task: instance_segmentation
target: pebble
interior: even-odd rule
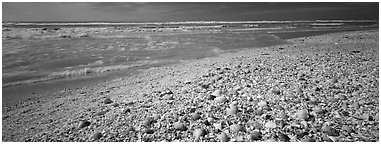
[[[271,121],[267,122],[266,122],[265,126],[266,128],[270,128],[271,129],[276,128],[276,123],[275,123]]]
[[[299,110],[297,113],[297,115],[298,119],[305,120],[309,119],[308,118],[308,114],[309,115],[307,110],[305,109],[301,109],[303,110]]]
[[[219,97],[221,94],[222,93],[221,90],[217,90],[215,91],[210,95],[217,97]]]
[[[254,131],[254,132],[250,134],[250,139],[251,141],[256,140],[261,140],[262,139],[262,135],[261,132],[257,131]]]
[[[109,104],[113,102],[111,99],[107,98],[105,99],[104,100],[104,104]]]
[[[96,140],[102,137],[102,136],[101,132],[96,132],[89,138],[91,139],[95,139]]]
[[[229,100],[225,97],[221,96],[214,99],[214,100],[219,103],[223,103],[228,101]]]
[[[194,121],[195,121],[201,118],[201,116],[200,115],[196,113],[192,113],[191,115],[191,119]]]
[[[241,131],[243,132],[244,131],[244,127],[242,125],[238,124],[234,124],[230,126],[230,131],[234,132],[232,133],[237,133]]]
[[[85,120],[81,120],[78,127],[79,129],[89,126],[91,123],[90,122]]]
[[[187,128],[184,124],[179,122],[175,122],[174,125],[174,127],[176,130],[185,131],[187,130]]]
[[[267,102],[266,101],[262,101],[258,103],[259,108],[260,107],[263,107],[267,105]]]
[[[199,129],[195,129],[193,133],[194,137],[198,138],[206,135],[206,131],[204,129],[200,128]]]
[[[222,132],[219,136],[218,134],[218,139],[222,142],[228,142],[230,138],[229,138],[225,132]]]
[[[226,112],[227,112],[227,115],[233,115],[237,114],[238,110],[238,108],[234,106],[229,108],[228,108]]]

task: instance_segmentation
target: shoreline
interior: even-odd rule
[[[188,105],[183,103],[192,98],[199,100],[205,95],[211,93],[213,88],[207,89],[201,89],[196,85],[192,88],[193,84],[205,84],[210,81],[202,81],[203,77],[214,71],[218,68],[230,67],[234,70],[236,65],[256,64],[251,62],[261,62],[272,61],[271,58],[280,56],[280,60],[300,56],[299,54],[305,54],[305,55],[333,53],[329,55],[336,55],[335,51],[346,54],[355,51],[366,52],[366,54],[373,54],[364,49],[368,47],[377,47],[377,49],[372,49],[378,56],[378,30],[368,31],[345,32],[286,40],[294,44],[279,45],[255,49],[250,49],[239,51],[235,53],[224,53],[216,57],[212,57],[203,59],[187,60],[180,63],[168,66],[146,69],[137,74],[130,77],[125,77],[90,85],[85,87],[63,92],[57,92],[58,97],[45,97],[32,100],[5,107],[3,101],[3,141],[45,141],[61,139],[63,141],[89,141],[87,138],[95,131],[102,131],[104,137],[98,141],[118,141],[114,138],[113,132],[119,132],[126,127],[118,120],[110,126],[105,126],[114,117],[120,118],[121,112],[128,108],[135,114],[142,116],[134,118],[130,117],[128,126],[135,126],[139,125],[139,121],[155,112],[159,114],[163,114],[170,110],[177,111],[175,106]],[[167,89],[170,89],[175,95],[175,101],[171,100],[165,100],[163,104],[158,96],[156,96]],[[83,130],[77,131],[73,131],[71,129],[77,127],[78,121],[84,119],[88,120],[95,124]],[[119,104],[117,107],[103,104],[102,101],[106,97]],[[101,118],[92,116],[98,111],[106,110],[107,114]],[[272,87],[276,85],[282,85],[282,80],[276,80],[273,84],[269,84],[268,87]],[[186,98],[178,95],[182,93],[183,89],[187,89]],[[72,131],[68,137],[62,136],[64,131]],[[347,34],[349,38],[365,37],[360,39],[343,39]],[[269,89],[260,89],[260,93],[264,93]],[[139,111],[148,109],[149,113],[143,113]],[[26,135],[22,138],[18,138],[14,135]],[[73,132],[81,137],[72,137]],[[235,80],[232,85],[242,83]],[[127,141],[138,141],[137,139],[131,138]],[[22,127],[28,125],[25,132]],[[18,127],[13,130],[9,129],[14,126]],[[257,65],[267,65],[267,63],[261,63]],[[201,101],[201,105],[208,102]],[[303,66],[300,66],[301,69],[307,69]],[[372,72],[378,72],[378,64],[377,69]],[[333,68],[329,73],[335,72]],[[129,106],[131,101],[134,106]],[[37,132],[36,136],[30,135]],[[373,38],[377,33],[377,39]],[[237,66],[237,70],[243,69]],[[61,134],[56,136],[55,132]],[[368,61],[373,62],[374,58]],[[214,88],[220,87],[217,84]],[[42,113],[45,117],[40,116]],[[186,140],[192,139],[182,138]]]
[[[104,73],[102,72],[97,72],[97,69],[102,69],[102,67],[96,68],[86,68],[73,71],[69,71],[55,72],[49,75],[58,75],[57,77],[53,76],[49,77],[45,77],[37,79],[32,79],[24,81],[20,81],[12,82],[6,84],[2,86],[3,91],[3,96],[5,95],[6,103],[10,103],[13,104],[19,101],[36,97],[36,96],[41,97],[41,95],[48,95],[49,93],[63,91],[66,89],[73,89],[77,88],[81,86],[99,82],[105,80],[110,80],[114,79],[114,74],[120,75],[124,75],[120,73],[132,71],[141,70],[140,68],[134,68],[135,66],[140,67],[147,67],[144,65],[152,65],[150,64],[138,63],[134,65],[121,65],[122,67],[118,65],[114,66],[112,65],[104,67],[114,68],[119,70]],[[287,43],[287,40],[294,39],[306,34],[296,35],[287,36],[287,33],[281,32],[279,33],[271,33],[269,34],[274,35]],[[325,34],[345,32],[352,32],[347,30],[331,30],[323,31],[316,34],[309,34],[306,36],[317,36]],[[245,50],[251,49],[253,48],[242,48],[240,49],[223,50],[223,53],[228,53]],[[76,83],[82,80],[89,81],[87,82],[80,82],[84,84],[76,84],[76,86],[69,85],[70,81]],[[93,71],[96,73],[90,75],[86,74],[81,74],[87,69],[89,71]],[[55,89],[44,93],[47,87]],[[187,61],[188,59],[184,60],[175,60],[178,61]],[[51,86],[50,84],[53,84],[57,86]],[[69,74],[73,74],[72,78]],[[303,32],[295,32],[298,33],[305,33]],[[257,47],[262,49],[262,46]],[[21,87],[23,90],[19,91]],[[9,99],[13,99],[12,100],[8,102]],[[63,84],[59,84],[60,81]],[[57,87],[63,87],[60,89]],[[354,31],[360,31],[356,30]],[[365,30],[360,30],[361,31]]]

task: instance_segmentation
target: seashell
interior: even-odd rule
[[[104,100],[104,104],[109,104],[113,102],[111,99],[107,98],[105,99]]]
[[[112,104],[111,105],[111,106],[116,107],[120,106],[119,105],[118,103],[114,103]]]
[[[219,103],[222,103],[227,102],[227,98],[222,96],[215,98],[214,100]]]
[[[232,133],[237,133],[241,131],[243,132],[244,131],[244,127],[242,125],[236,124],[234,124],[230,126],[230,131],[234,132]]]
[[[217,97],[213,95],[212,95],[208,95],[207,98],[207,100],[213,100]]]
[[[223,129],[223,127],[221,123],[213,123],[213,125],[216,129],[221,130]]]
[[[305,109],[301,109],[303,110],[299,110],[297,113],[298,120],[299,119],[304,120],[308,119],[309,114],[307,110]]]
[[[267,102],[266,101],[262,101],[258,103],[259,108],[260,107],[263,107],[267,105]]]
[[[279,95],[281,94],[281,91],[279,89],[275,88],[274,88],[270,91],[273,93]]]
[[[226,112],[227,112],[227,115],[233,115],[237,114],[238,110],[238,108],[234,106],[229,108],[228,108]]]
[[[222,142],[228,142],[230,139],[225,132],[222,132],[219,136],[218,134],[218,139]]]
[[[96,140],[102,137],[102,136],[101,132],[96,132],[89,138],[91,139],[95,139]]]
[[[311,101],[309,102],[316,103],[318,102],[318,98],[314,97],[311,97],[309,100]]]
[[[271,121],[267,122],[266,122],[265,126],[266,128],[270,128],[271,129],[276,128],[276,123],[275,123]]]
[[[174,127],[176,130],[185,131],[187,130],[187,128],[184,124],[179,122],[175,122],[174,125]]]
[[[305,142],[315,142],[315,140],[309,137],[305,137],[300,141]]]
[[[196,121],[197,120],[201,118],[201,116],[200,115],[196,113],[192,113],[191,116],[192,120]]]
[[[255,114],[260,116],[261,114],[262,116],[263,112],[261,109],[256,109],[255,112]]]
[[[217,90],[215,91],[210,95],[217,97],[221,96],[222,91],[221,90]]]
[[[342,130],[349,132],[347,133],[352,133],[353,131],[354,130],[350,127],[346,125],[345,124],[342,128]]]
[[[257,131],[254,131],[254,132],[250,134],[249,139],[252,141],[257,140],[261,140],[262,139],[262,135],[261,132]]]
[[[153,120],[157,121],[158,120],[161,118],[159,114],[153,114]]]
[[[322,132],[328,135],[329,136],[339,136],[339,131],[338,131],[335,129],[329,126],[325,126],[322,128]]]
[[[303,93],[304,92],[300,89],[302,88],[296,87],[294,91],[299,94]]]
[[[338,79],[334,78],[332,79],[331,80],[330,78],[329,83],[333,84],[338,82]]]
[[[352,105],[353,108],[355,109],[359,109],[360,107],[359,103],[358,102],[354,102]]]
[[[278,140],[282,142],[289,142],[290,140],[290,138],[286,135],[282,133],[281,132],[278,136]]]
[[[85,120],[81,120],[78,127],[79,129],[89,126],[91,123],[90,122]]]
[[[198,138],[206,135],[207,132],[203,129],[201,128],[197,129],[195,129],[193,133],[194,137]]]
[[[143,133],[152,134],[154,133],[154,130],[150,128],[144,128],[143,131]]]
[[[126,131],[128,132],[132,131],[136,131],[135,130],[132,126],[128,126],[130,127],[127,127]]]
[[[207,121],[211,123],[215,123],[216,122],[216,118],[212,117],[208,117],[207,120]]]
[[[321,114],[325,111],[319,106],[317,106],[313,108],[314,112],[318,114]]]

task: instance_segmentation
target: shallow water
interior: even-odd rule
[[[43,81],[59,77],[72,77],[90,74],[95,74],[110,71],[122,69],[131,65],[144,65],[149,64],[155,61],[176,60],[197,59],[216,56],[225,50],[253,47],[262,47],[285,43],[285,42],[274,36],[263,33],[253,32],[221,32],[217,33],[197,33],[175,34],[171,33],[162,35],[152,35],[141,37],[135,39],[117,38],[109,39],[103,38],[69,39],[55,40],[21,40],[17,43],[11,40],[3,42],[3,73],[3,85],[8,85],[35,82],[39,80]],[[14,73],[16,72],[26,72],[24,73]]]

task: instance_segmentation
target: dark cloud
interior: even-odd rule
[[[169,2],[147,3],[134,3],[130,2],[126,3],[117,2],[79,3],[72,2],[70,3],[15,3],[3,2],[3,20],[26,21],[117,21],[174,21],[197,20],[301,20],[324,19],[378,19],[378,3],[361,3],[357,2],[345,3],[320,3],[316,2],[300,3],[290,2],[286,3],[282,2],[263,3],[254,2],[248,3],[236,2],[218,2],[214,3],[208,2],[199,3],[181,2],[167,3]]]

